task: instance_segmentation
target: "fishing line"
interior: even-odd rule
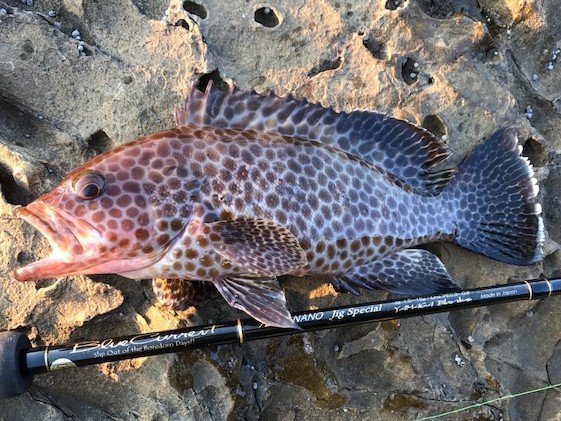
[[[418,418],[417,421],[421,421],[435,419],[465,411],[471,409],[477,408],[497,402],[530,394],[560,387],[561,383],[550,385],[535,389],[528,390],[523,392],[508,395],[468,406],[439,414],[421,418]]]

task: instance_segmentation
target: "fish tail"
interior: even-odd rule
[[[499,261],[516,265],[530,265],[542,259],[543,253],[544,230],[540,204],[535,202],[538,188],[532,167],[527,158],[521,156],[515,131],[511,129],[501,129],[483,142],[460,166],[442,193],[442,198],[451,204],[451,210],[456,226],[455,242],[464,248]]]

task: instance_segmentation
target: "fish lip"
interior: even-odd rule
[[[19,207],[14,210],[16,216],[30,224],[46,238],[52,248],[52,252],[48,257],[21,267],[14,269],[13,275],[19,281],[30,281],[48,278],[66,276],[77,270],[78,266],[82,269],[87,268],[87,262],[84,261],[82,253],[87,249],[77,234],[77,230],[86,228],[95,233],[100,234],[94,227],[82,221],[78,222],[61,210],[50,206],[42,201],[38,200],[24,207]]]

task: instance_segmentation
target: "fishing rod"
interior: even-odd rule
[[[509,284],[466,290],[458,292],[395,300],[373,302],[362,304],[298,312],[291,316],[301,329],[291,329],[265,326],[256,320],[247,318],[220,324],[205,325],[158,332],[140,333],[128,336],[79,342],[65,345],[33,347],[25,334],[16,331],[0,332],[0,399],[12,397],[25,393],[32,384],[33,376],[57,370],[187,350],[211,346],[246,342],[254,340],[369,322],[377,322],[523,300],[535,300],[561,294],[561,279],[536,279]]]

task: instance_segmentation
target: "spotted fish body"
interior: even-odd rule
[[[58,188],[17,212],[47,236],[53,247],[53,256],[15,271],[16,279],[27,280],[84,273],[117,273],[130,278],[164,278],[154,283],[158,299],[177,308],[194,289],[180,286],[191,280],[211,281],[230,305],[243,310],[264,323],[277,326],[294,327],[276,276],[318,274],[329,275],[338,289],[357,293],[357,288],[379,288],[408,295],[458,289],[437,257],[426,251],[410,248],[430,241],[449,240],[487,256],[512,264],[531,264],[541,258],[540,245],[543,239],[539,207],[534,204],[536,186],[529,163],[520,157],[515,134],[510,129],[497,132],[473,153],[456,172],[431,170],[449,154],[444,145],[427,132],[408,123],[366,111],[342,114],[290,98],[264,97],[235,90],[225,93],[209,87],[205,93],[193,90],[184,107],[176,112],[176,128],[144,137],[98,157],[68,175]]]

